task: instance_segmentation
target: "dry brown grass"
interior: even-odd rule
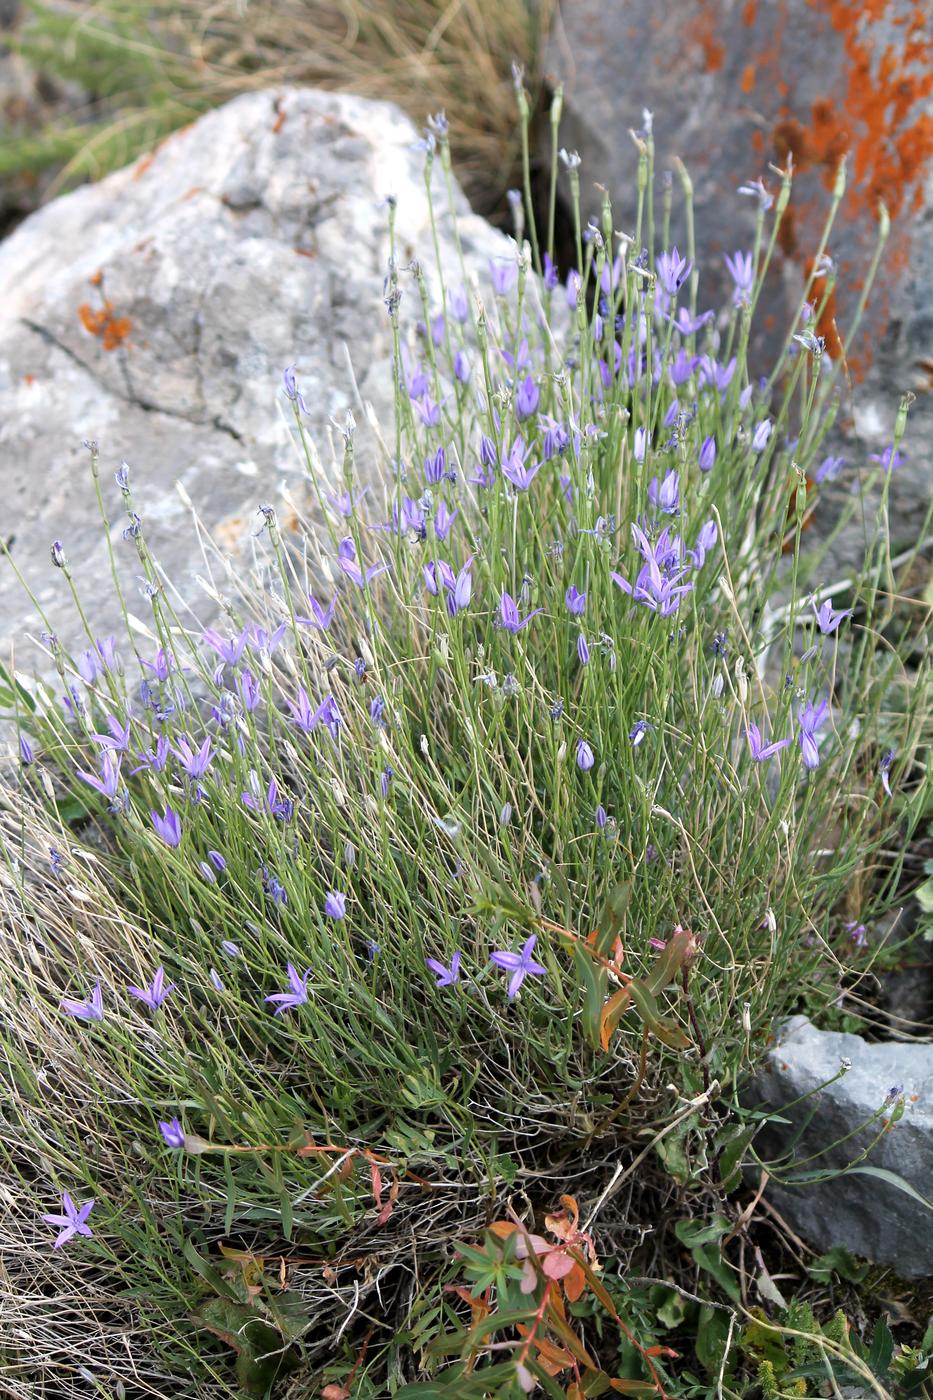
[[[107,132],[120,131],[129,144],[138,128],[159,132],[246,91],[277,84],[315,85],[397,102],[419,124],[430,113],[444,109],[454,132],[459,175],[477,206],[488,210],[514,178],[517,153],[516,112],[511,63],[522,64],[531,98],[540,91],[544,50],[557,0],[313,0],[216,0],[212,3],[175,3],[169,0],[143,5],[136,0],[47,0],[44,17],[31,21],[39,42],[29,45],[34,62],[60,74],[80,78],[105,103],[106,119],[93,128],[98,151],[108,150]],[[86,150],[65,163],[65,175],[86,174]]]

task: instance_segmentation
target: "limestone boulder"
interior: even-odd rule
[[[340,431],[350,410],[358,420],[360,470],[367,464],[365,401],[388,428],[392,402],[391,328],[382,296],[389,252],[387,196],[396,197],[398,263],[422,256],[431,282],[432,243],[418,132],[394,106],[344,95],[294,89],[243,95],[166,140],[153,153],[102,181],[57,199],[28,218],[0,247],[0,527],[13,557],[58,633],[76,635],[65,582],[49,561],[50,542],[60,538],[79,588],[102,634],[120,621],[83,441],[97,440],[112,540],[130,600],[140,607],[137,553],[121,536],[127,521],[113,474],[125,459],[148,540],[186,602],[198,597],[194,577],[202,568],[178,482],[226,547],[238,549],[261,522],[257,506],[278,503],[285,488],[298,500],[311,496],[282,385],[282,370],[293,362],[309,411],[307,426],[326,468],[343,453]],[[24,636],[37,628],[36,615],[7,562],[0,558],[0,650],[17,643],[17,664],[33,664]],[[469,280],[511,247],[458,196],[460,230]],[[455,283],[462,282],[439,168],[436,180],[442,256]],[[410,275],[401,275],[409,320],[416,319],[417,293]]]

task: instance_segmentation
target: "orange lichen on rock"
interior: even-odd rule
[[[744,67],[740,82],[740,88],[743,94],[747,95],[751,93],[755,85],[756,71],[756,63],[748,63]]]
[[[875,215],[882,200],[893,218],[903,211],[915,212],[922,204],[924,171],[933,154],[933,117],[926,104],[933,92],[933,55],[924,7],[916,6],[910,14],[890,15],[891,0],[831,0],[824,10],[834,31],[842,37],[846,62],[842,92],[813,102],[807,125],[785,112],[774,131],[779,160],[791,151],[798,169],[822,168],[827,188],[831,188],[842,154],[850,155],[849,203],[852,214],[867,211]],[[902,42],[887,45],[877,53],[874,26],[886,17],[903,31]]]
[[[78,316],[87,332],[101,340],[102,348],[106,351],[111,351],[117,348],[127,340],[132,327],[131,320],[127,317],[117,317],[114,313],[114,309],[109,299],[105,299],[102,308],[94,309],[87,302],[78,307]]]
[[[716,36],[714,15],[710,10],[705,0],[701,0],[700,10],[688,25],[688,36],[702,49],[703,59],[703,71],[711,74],[719,71],[724,65],[726,50],[724,43]]]
[[[138,182],[151,166],[155,158],[156,149],[139,158],[133,172],[133,180]]]

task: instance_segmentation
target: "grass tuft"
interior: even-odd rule
[[[0,699],[19,729],[19,768],[0,796],[4,1100],[0,1153],[6,1373],[15,1396],[39,1382],[69,1396],[89,1383],[141,1394],[269,1393],[273,1385],[358,1394],[517,1395],[564,1372],[582,1392],[697,1393],[696,1367],[720,1390],[743,1354],[783,1375],[791,1352],[756,1351],[743,1269],[750,1220],[736,1200],[758,1122],[740,1098],[780,1018],[796,1008],[822,1015],[870,954],[852,943],[849,921],[876,919],[898,895],[906,845],[929,800],[922,743],[929,712],[928,660],[908,671],[929,608],[900,588],[915,559],[891,560],[885,527],[896,457],[852,470],[878,514],[865,561],[846,581],[827,580],[807,520],[820,495],[838,374],[800,314],[769,385],[748,380],[746,353],[754,309],[791,184],[760,200],[756,238],[731,305],[697,313],[698,276],[664,248],[664,222],[653,220],[651,133],[641,138],[641,209],[633,240],[616,240],[608,201],[599,227],[580,228],[576,163],[566,160],[580,262],[561,285],[552,266],[552,233],[526,212],[529,240],[484,275],[445,276],[440,254],[387,276],[397,396],[377,481],[361,479],[351,419],[339,478],[326,471],[306,430],[301,385],[288,370],[282,384],[308,477],[308,500],[286,529],[273,506],[259,507],[255,570],[232,578],[211,628],[184,622],[146,536],[145,505],[129,467],[110,477],[91,443],[90,470],[105,520],[119,502],[149,610],[118,639],[97,637],[60,544],[52,558],[87,636],[77,649],[45,637],[56,687],[5,674]],[[435,117],[424,142],[428,189],[454,207],[447,123]],[[62,1193],[92,1206],[90,1231],[51,1248]],[[689,1256],[684,1288],[656,1297],[626,1282],[634,1259],[662,1281]],[[864,1378],[867,1363],[836,1329],[813,1344]],[[650,1340],[663,1312],[696,1358]],[[781,1297],[762,1263],[758,1293],[776,1307]],[[220,558],[206,542],[200,573],[210,579]],[[906,429],[906,402],[891,435],[894,455]]]

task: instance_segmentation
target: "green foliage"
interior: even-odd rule
[[[821,454],[838,374],[814,344],[776,365],[774,399],[749,379],[747,353],[754,303],[778,233],[761,204],[753,253],[756,288],[714,322],[676,331],[653,272],[662,227],[641,208],[634,243],[614,262],[611,206],[584,252],[576,170],[570,173],[582,279],[570,316],[532,270],[546,238],[532,220],[508,292],[489,291],[434,342],[399,315],[400,268],[394,244],[386,292],[394,343],[395,420],[381,438],[382,500],[361,495],[355,429],[347,424],[342,474],[328,472],[288,386],[310,499],[291,527],[264,505],[256,571],[231,579],[224,603],[231,643],[182,620],[151,549],[128,476],[118,478],[133,569],[145,579],[147,617],[128,619],[121,664],[106,662],[66,559],[58,575],[77,606],[89,650],[49,646],[56,688],[3,671],[0,697],[35,749],[4,794],[1,984],[5,1075],[0,1176],[19,1236],[25,1301],[62,1292],[65,1269],[85,1266],[112,1307],[137,1307],[133,1346],[196,1389],[234,1371],[246,1392],[265,1393],[293,1366],[334,1374],[342,1348],[359,1393],[472,1395],[665,1393],[679,1380],[698,1396],[736,1364],[740,1305],[731,1205],[759,1118],[738,1108],[738,1093],[780,1016],[834,1000],[842,974],[844,900],[862,887],[864,919],[893,900],[904,856],[890,860],[892,822],[906,844],[920,816],[917,740],[925,718],[926,674],[892,707],[911,639],[898,636],[888,600],[896,593],[883,527],[891,477],[879,482],[878,536],[847,592],[858,626],[822,637],[809,604],[825,549],[805,550],[801,480]],[[657,1230],[656,1201],[684,1203],[668,1236],[700,1292],[630,1290],[622,1257],[598,1266],[597,1234]],[[742,1343],[768,1390],[811,1363],[764,1316]],[[93,1231],[53,1255],[39,1219],[64,1191],[94,1200]],[[415,263],[405,290],[427,325],[466,275]],[[848,1373],[895,1366],[880,1340],[863,1356],[843,1332],[813,1330],[801,1331]],[[831,695],[818,764],[802,766],[800,707]],[[433,199],[452,199],[450,151],[442,129],[424,171]],[[527,337],[542,418],[517,412],[524,384],[510,371]],[[749,751],[750,725],[794,741],[760,764]],[[160,966],[176,986],[160,1007],[131,996]],[[899,752],[889,800],[876,770],[879,734]],[[62,1014],[101,981],[104,1019]],[[699,1379],[664,1338],[690,1328]],[[775,1310],[785,1301],[762,1263],[755,1285]],[[342,582],[330,619],[307,618],[309,592],[327,602]],[[533,484],[513,478],[523,443],[536,454]],[[103,515],[111,489],[92,446],[91,469]],[[189,741],[211,746],[206,771],[191,775]],[[624,1184],[643,1193],[640,1221],[625,1216]],[[111,792],[93,780],[127,749]],[[675,354],[691,362],[689,392],[670,373]],[[714,471],[699,469],[700,443],[719,444]],[[553,1210],[564,1179],[586,1195]],[[472,383],[456,374],[457,350],[471,358]],[[439,506],[457,508],[456,528],[436,524]],[[170,807],[180,820],[174,836],[156,823]],[[569,587],[586,593],[584,612],[568,610]],[[293,1005],[271,1008],[289,977]],[[650,200],[651,142],[640,154]],[[696,313],[697,277],[682,292]]]
[[[820,1393],[823,1386],[830,1385],[834,1394],[846,1387],[858,1390],[870,1387],[875,1393],[900,1397],[922,1394],[933,1358],[933,1329],[929,1329],[919,1347],[897,1346],[885,1318],[878,1318],[867,1343],[852,1330],[842,1309],[821,1327],[809,1303],[792,1303],[773,1324],[762,1315],[741,1330],[740,1348],[756,1366],[758,1382],[766,1396]]]
[[[264,0],[260,5],[224,0],[206,7],[198,0],[95,0],[28,0],[28,19],[12,38],[18,51],[44,78],[75,85],[85,94],[75,115],[53,119],[38,132],[11,130],[0,138],[0,177],[54,170],[53,190],[101,177],[151,150],[157,143],[204,112],[244,92],[291,82],[351,91],[397,102],[417,121],[445,106],[460,135],[461,174],[486,205],[499,199],[517,155],[509,63],[522,62],[534,87],[538,85],[554,0],[505,0],[493,10],[482,0],[464,0],[453,8],[444,0],[351,0],[337,7],[328,0]]]

